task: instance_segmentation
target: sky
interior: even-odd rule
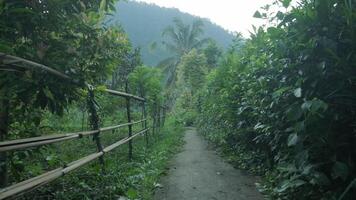
[[[173,8],[177,8],[182,11],[201,17],[210,19],[213,22],[232,32],[239,32],[243,34],[243,36],[248,37],[253,25],[257,26],[262,24],[264,20],[253,18],[254,13],[261,7],[274,1],[275,0],[207,0],[136,0],[141,2],[153,3],[163,7]]]

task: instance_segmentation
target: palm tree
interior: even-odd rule
[[[184,24],[182,20],[178,18],[173,19],[174,24],[173,26],[169,26],[162,31],[162,35],[166,40],[162,42],[164,46],[172,55],[172,56],[165,59],[159,63],[159,67],[163,69],[163,71],[166,76],[166,85],[171,88],[176,82],[177,71],[177,67],[182,57],[193,49],[198,49],[200,48],[211,39],[205,38],[200,38],[203,34],[203,29],[204,23],[200,20],[194,21],[191,25],[187,24]]]

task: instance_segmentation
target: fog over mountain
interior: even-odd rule
[[[215,40],[221,48],[227,48],[231,41],[232,41],[233,35],[226,30],[207,19],[203,19],[189,14],[181,12],[177,9],[160,7],[156,5],[132,1],[124,2],[126,1],[119,1],[116,5],[116,11],[113,15],[109,17],[110,24],[120,24],[127,33],[131,41],[135,47],[141,47],[143,61],[147,65],[154,66],[160,61],[170,55],[162,48],[151,49],[150,46],[153,42],[160,42],[162,39],[162,32],[164,28],[172,24],[172,20],[177,17],[183,20],[184,22],[189,24],[198,19],[203,20],[205,26],[204,27],[205,37],[209,37]]]

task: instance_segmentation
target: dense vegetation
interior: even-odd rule
[[[230,157],[238,166],[264,176],[264,183],[258,188],[271,199],[356,199],[356,148],[356,132],[355,128],[356,110],[355,104],[356,79],[355,29],[356,9],[354,1],[324,0],[301,1],[298,6],[291,8],[289,0],[283,0],[278,3],[290,11],[270,14],[268,5],[263,12],[256,12],[254,17],[267,18],[276,26],[255,29],[255,32],[240,50],[231,50],[215,70],[206,77],[206,86],[197,93],[197,123],[201,132],[210,140],[223,147]]]
[[[154,66],[167,57],[172,56],[163,48],[151,49],[151,43],[161,41],[162,30],[171,25],[173,20],[177,18],[181,19],[185,24],[190,24],[199,19],[204,23],[203,29],[205,36],[214,39],[220,47],[227,48],[233,39],[233,35],[228,32],[219,26],[212,23],[207,19],[201,19],[195,16],[193,16],[187,13],[183,13],[176,9],[160,7],[156,5],[142,2],[128,1],[120,1],[115,5],[117,10],[109,20],[110,25],[120,23],[127,33],[134,46],[142,48],[142,59],[145,65]]]
[[[157,129],[149,138],[149,146],[145,145],[145,140],[139,138],[134,140],[133,160],[127,160],[127,147],[117,150],[105,157],[104,165],[94,162],[70,175],[23,196],[24,199],[116,199],[123,195],[133,199],[150,199],[154,188],[169,156],[179,147],[182,129],[173,117],[166,116],[165,127],[161,130],[155,119],[160,106],[164,105],[163,89],[162,85],[163,79],[160,70],[142,66],[139,49],[133,48],[124,31],[120,28],[106,26],[107,15],[114,11],[115,1],[106,0],[98,1],[14,1],[0,1],[0,52],[16,56],[48,66],[70,77],[72,80],[67,80],[22,62],[11,62],[1,57],[0,64],[0,141],[88,130],[95,128],[92,119],[92,114],[88,114],[92,105],[97,109],[100,127],[115,125],[127,122],[125,98],[113,97],[102,91],[106,88],[128,92],[145,98],[149,126]],[[10,185],[39,175],[67,164],[95,152],[96,148],[95,144],[90,137],[77,140],[8,152],[0,154],[0,187],[3,188]],[[102,135],[102,145],[107,146],[127,136],[127,127]],[[142,115],[139,104],[132,102],[132,117],[134,121],[141,119]],[[88,93],[88,84],[96,86],[94,91],[96,98],[94,102]],[[133,127],[135,133],[142,130],[141,123]],[[165,132],[164,136],[159,134]]]
[[[149,5],[130,2],[124,5],[140,11],[136,17],[124,22],[123,27],[115,26],[117,15],[111,16],[115,9],[116,2],[112,0],[90,1],[6,1],[0,1],[0,52],[17,56],[49,66],[71,77],[74,81],[65,80],[29,66],[0,59],[0,141],[66,132],[91,129],[94,125],[88,112],[87,103],[97,108],[101,127],[126,122],[125,100],[109,96],[103,92],[104,88],[128,92],[146,98],[149,124],[157,134],[150,137],[148,147],[142,139],[134,140],[134,156],[132,160],[127,160],[127,146],[105,157],[104,166],[94,162],[70,175],[25,195],[24,199],[45,198],[68,199],[118,199],[121,195],[134,199],[150,199],[153,191],[168,159],[181,143],[182,125],[198,127],[199,132],[221,149],[226,157],[238,167],[263,177],[258,189],[269,199],[315,199],[350,200],[356,198],[356,95],[356,33],[356,3],[352,0],[278,0],[255,13],[255,17],[265,19],[270,24],[255,29],[249,40],[237,35],[225,54],[220,47],[232,36],[204,21],[194,21],[194,17],[184,15],[183,19],[176,18],[177,12]],[[96,148],[91,138],[0,154],[0,187],[25,180],[92,153]],[[119,131],[112,131],[101,138],[104,146],[126,136],[128,130],[124,128]],[[162,130],[155,126],[159,122],[155,117],[161,109],[160,105],[168,105],[170,113]],[[160,63],[156,68],[143,66],[139,49],[133,45],[144,45],[144,61],[151,64]],[[95,85],[96,102],[88,101],[87,84]],[[159,57],[149,56],[148,50],[155,42],[159,42]],[[132,116],[134,120],[140,119],[142,114],[138,104],[133,103]],[[158,22],[156,26],[141,25],[136,22],[142,19]],[[118,9],[125,17],[135,11]],[[128,33],[134,41],[132,45],[123,29],[128,29]],[[143,129],[140,124],[134,127],[134,132]],[[212,36],[212,29],[220,33]],[[162,21],[150,19],[159,16]],[[158,8],[162,13],[153,14]],[[143,37],[143,32],[152,36]]]

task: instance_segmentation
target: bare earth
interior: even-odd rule
[[[154,199],[157,200],[262,200],[263,198],[261,194],[259,194],[255,187],[256,178],[248,175],[239,170],[235,169],[229,164],[225,162],[218,156],[214,150],[208,148],[208,145],[202,137],[196,133],[195,129],[191,128],[186,130],[185,139],[186,143],[181,153],[177,154],[170,164],[170,169],[167,176],[163,177],[161,181],[162,187],[156,190]]]

